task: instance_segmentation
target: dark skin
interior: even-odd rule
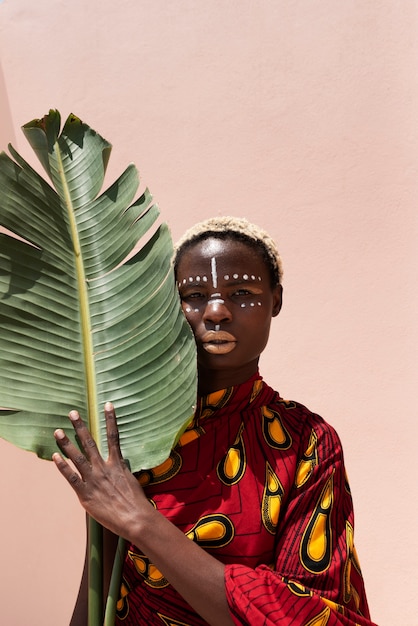
[[[77,412],[71,410],[69,417],[85,454],[80,453],[61,429],[56,431],[55,438],[61,450],[75,465],[76,472],[58,452],[52,456],[58,469],[74,490],[86,512],[104,526],[112,535],[121,536],[141,549],[199,615],[212,626],[231,626],[233,622],[227,604],[224,581],[224,565],[187,537],[150,504],[140,484],[124,463],[119,446],[119,437],[114,408],[111,403],[106,403],[105,414],[109,453],[107,461],[102,458],[88,430]],[[278,314],[281,307],[281,286],[271,287],[268,269],[260,254],[248,245],[233,239],[224,240],[209,238],[196,244],[185,252],[178,263],[177,276],[183,309],[195,335],[197,345],[199,393],[204,394],[241,383],[257,372],[259,357],[267,342],[272,318]],[[85,610],[79,602],[73,617],[72,626],[80,626],[86,623]]]
[[[272,319],[280,312],[282,301],[282,289],[280,285],[271,288],[269,271],[258,251],[240,241],[216,239],[212,237],[199,242],[182,256],[177,267],[177,278],[183,310],[195,336],[197,346],[199,393],[205,394],[244,382],[257,371],[259,358],[267,343]],[[224,332],[236,341],[224,341],[225,348],[215,349],[216,334],[212,343],[210,334],[218,325],[220,333]],[[208,281],[202,280],[205,275]]]

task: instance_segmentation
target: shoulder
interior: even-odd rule
[[[299,440],[301,444],[312,437],[313,432],[319,443],[327,447],[335,446],[341,449],[341,442],[338,434],[335,428],[325,419],[320,415],[312,411],[302,403],[292,400],[284,399],[278,392],[274,392],[271,396],[269,401],[266,405],[264,413],[267,415],[270,413],[280,420],[283,427],[288,430],[294,440]]]

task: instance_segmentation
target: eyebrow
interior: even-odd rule
[[[189,287],[194,288],[194,287],[209,288],[213,288],[205,282],[195,280],[185,282],[181,281],[177,281],[177,284],[179,288],[183,288],[185,289]]]
[[[253,280],[252,278],[244,279],[240,277],[236,279],[235,278],[231,279],[229,279],[226,281],[229,286],[246,285],[252,284],[251,285],[257,284],[261,286],[261,281],[256,276]]]

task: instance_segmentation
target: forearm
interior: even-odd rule
[[[54,454],[53,459],[59,470],[71,485],[86,511],[101,524],[116,535],[123,537],[141,548],[148,557],[186,601],[212,626],[234,626],[227,604],[224,580],[224,566],[187,537],[150,504],[137,480],[128,469],[122,458],[118,442],[116,421],[113,407],[110,403],[105,406],[106,424],[108,436],[109,456],[106,462],[102,459],[92,438],[77,412],[71,411],[70,417],[82,447],[88,456],[81,455],[62,430],[58,429],[54,434],[59,446],[76,467],[79,473],[74,470],[60,454]]]
[[[172,585],[203,619],[213,626],[232,626],[233,622],[230,614],[226,597],[224,578],[224,565],[188,538],[176,527],[161,514],[151,506],[143,509],[133,532],[127,539],[139,547]]]

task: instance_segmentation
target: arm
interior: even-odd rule
[[[290,616],[295,626],[310,624],[326,624],[330,626],[371,626],[363,582],[354,546],[353,531],[353,510],[351,497],[346,479],[341,443],[335,431],[327,424],[315,418],[312,423],[307,415],[305,421],[307,426],[301,442],[300,462],[291,478],[289,491],[287,495],[276,531],[277,542],[273,561],[270,567],[262,565],[254,569],[236,564],[226,565],[226,585],[228,602],[236,624],[262,623],[266,626],[289,623]],[[275,471],[281,471],[279,462]]]
[[[75,472],[58,452],[52,456],[57,467],[73,488],[86,512],[115,535],[121,536],[140,547],[189,604],[212,626],[233,626],[226,598],[224,575],[224,565],[190,540],[160,513],[151,506],[138,482],[128,469],[121,456],[115,413],[112,405],[107,402],[105,409],[109,454],[107,461],[102,459],[90,434],[76,411],[70,412],[70,418],[84,451],[84,455],[73,445],[62,430],[57,430],[55,436],[59,447],[74,464],[79,473]]]

